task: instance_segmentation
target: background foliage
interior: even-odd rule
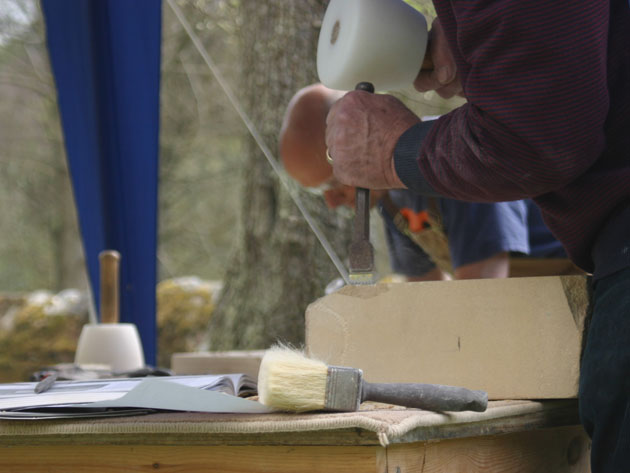
[[[300,344],[303,333],[303,314],[307,303],[324,294],[324,287],[339,275],[294,204],[290,194],[262,154],[166,1],[163,2],[158,273],[162,285],[159,297],[160,364],[165,365],[172,350],[263,348],[278,338]],[[0,293],[10,298],[39,288],[55,292],[70,288],[87,289],[82,252],[57,107],[55,86],[48,61],[43,23],[37,0],[0,0],[0,203]],[[274,155],[282,114],[292,94],[300,88],[317,80],[315,69],[316,42],[327,0],[175,0]],[[351,224],[348,211],[328,212],[320,198],[304,192],[288,181],[343,260],[346,256]],[[170,279],[193,275],[203,281],[219,281],[214,287],[226,287],[218,300],[191,293],[180,299],[169,290]],[[421,95],[411,90],[397,93],[419,115],[439,115],[454,105],[429,94]],[[372,218],[379,273],[389,271],[378,216]],[[429,0],[408,0],[431,20],[436,15]],[[0,324],[0,350],[15,350],[15,345]],[[36,311],[25,317],[36,331],[43,323],[31,318],[40,316]],[[66,330],[66,337],[76,337],[75,328]],[[81,325],[86,319],[75,319],[69,326]],[[59,349],[70,357],[71,346]]]

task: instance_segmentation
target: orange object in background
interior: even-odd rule
[[[425,210],[419,212],[415,212],[409,208],[400,208],[400,214],[407,220],[410,231],[417,233],[431,227],[428,212]]]

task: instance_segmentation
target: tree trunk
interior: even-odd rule
[[[324,294],[324,286],[339,275],[333,265],[255,142],[249,138],[242,193],[241,229],[236,251],[224,281],[224,289],[210,324],[210,348],[214,350],[266,348],[277,340],[299,345],[304,341],[304,313],[307,305]],[[263,2],[241,2],[242,26],[242,83],[241,96],[250,117],[272,152],[277,156],[277,139],[283,114],[290,97],[300,88],[317,81],[315,67],[317,40],[326,2],[319,0],[267,0]],[[344,262],[351,233],[349,220],[327,209],[321,198],[299,190],[300,196]]]

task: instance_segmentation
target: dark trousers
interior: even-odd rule
[[[589,326],[581,364],[579,392],[579,404],[581,421],[592,440],[591,465],[593,473],[614,472],[630,473],[630,267],[601,279],[593,285],[592,316]]]

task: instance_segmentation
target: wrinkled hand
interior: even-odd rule
[[[326,144],[333,161],[333,171],[336,179],[346,185],[376,189],[405,188],[395,172],[393,154],[396,143],[401,135],[412,126],[421,120],[396,98],[388,95],[371,94],[363,91],[351,91],[333,105],[327,117]]]
[[[437,18],[433,21],[431,30],[429,34],[429,50],[426,54],[430,54],[434,68],[430,71],[421,71],[414,82],[414,86],[418,91],[423,92],[435,90],[438,95],[444,98],[450,98],[457,95],[463,96],[463,92],[461,82],[453,56],[447,41],[442,27],[440,22]]]

